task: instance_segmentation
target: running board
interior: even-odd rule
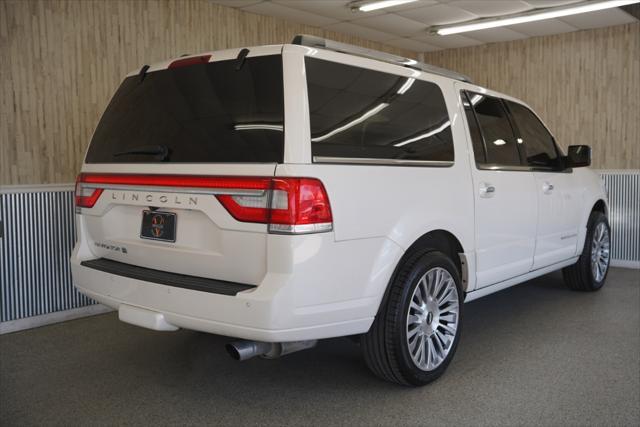
[[[466,293],[465,303],[505,289],[543,275],[576,263],[579,257],[575,257],[568,260],[545,267],[541,268],[513,278]]]

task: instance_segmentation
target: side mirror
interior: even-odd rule
[[[590,166],[591,162],[591,150],[590,146],[586,145],[572,145],[568,147],[568,152],[566,158],[565,165],[567,168],[576,167],[585,167]]]

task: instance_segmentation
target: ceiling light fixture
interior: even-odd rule
[[[596,11],[623,6],[640,2],[640,0],[609,0],[605,1],[588,1],[567,7],[550,8],[542,11],[535,11],[520,15],[503,18],[495,18],[485,19],[465,24],[434,28],[430,31],[439,35],[448,35],[499,27],[562,17],[572,15]]]
[[[352,10],[357,11],[367,12],[380,9],[411,3],[418,0],[378,0],[380,1],[375,1],[357,2],[350,5]]]
[[[239,131],[244,130],[265,130],[284,131],[283,125],[274,124],[260,123],[249,123],[245,124],[234,124],[234,129]]]
[[[357,118],[327,133],[318,137],[312,137],[311,140],[313,142],[320,142],[336,134],[344,131],[364,121],[390,105],[387,103],[381,103],[371,109],[367,111]]]

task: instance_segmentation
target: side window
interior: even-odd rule
[[[454,153],[450,120],[442,92],[436,84],[415,79],[307,57],[305,61],[309,103],[312,152],[314,157],[326,157],[392,159],[428,161],[454,161]]]
[[[521,166],[519,150],[515,141],[515,137],[505,109],[500,99],[469,92],[469,98],[476,115],[485,143],[487,159],[487,163],[505,166]]]
[[[553,167],[557,166],[558,157],[558,153],[552,136],[536,116],[527,108],[519,104],[507,100],[507,104],[513,118],[521,139],[521,143],[524,148],[525,155],[528,165],[532,166]]]
[[[470,99],[465,91],[461,91],[461,97],[465,112],[473,148],[475,160],[476,164],[482,164],[486,163],[486,156],[483,139],[471,104]]]

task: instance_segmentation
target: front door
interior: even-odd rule
[[[533,173],[521,164],[521,158],[514,133],[504,105],[501,99],[470,92],[463,92],[462,96],[466,118],[475,158],[475,166],[472,166],[473,188],[475,193],[476,245],[476,279],[478,288],[488,286],[528,272],[532,266],[535,247],[537,212],[536,182]]]
[[[525,106],[508,100],[507,105],[516,129],[519,141],[527,163],[531,168],[535,177],[538,202],[538,224],[533,269],[541,268],[570,258],[575,255],[578,236],[578,225],[580,221],[581,203],[581,191],[575,180],[572,170],[562,170],[561,154],[551,134],[535,114]]]

